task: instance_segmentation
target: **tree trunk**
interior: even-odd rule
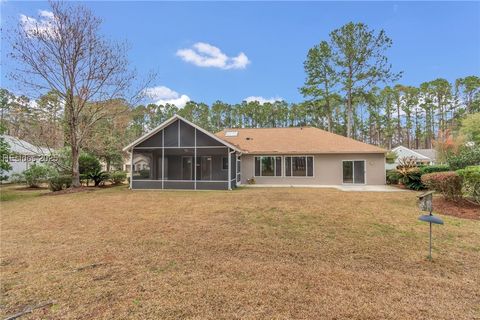
[[[71,147],[72,159],[72,187],[76,188],[81,186],[80,182],[79,167],[79,149],[76,143],[72,143]]]
[[[350,89],[348,93],[347,106],[347,137],[352,138],[353,134],[353,129],[352,131],[353,125],[353,117],[352,98],[351,91]]]
[[[407,144],[407,148],[411,148],[411,143],[410,130],[412,129],[407,127],[406,134]],[[408,121],[409,124],[410,122],[410,120],[406,120]]]
[[[73,106],[74,100],[73,96],[70,93],[74,91],[72,89],[67,97],[65,109],[67,112],[68,120],[68,133],[70,138],[70,142],[72,159],[72,187],[74,188],[81,187],[79,169],[79,160],[80,150],[78,138],[78,134],[76,126],[76,118],[75,111]]]
[[[399,145],[403,144],[402,138],[401,127],[400,110],[400,104],[397,100],[397,140],[398,138],[397,142]]]

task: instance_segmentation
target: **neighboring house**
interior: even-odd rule
[[[428,164],[432,165],[437,163],[437,151],[434,149],[414,149],[412,150],[428,158],[429,159],[429,163]]]
[[[41,147],[35,146],[25,141],[9,135],[2,135],[5,141],[9,145],[10,149],[10,155],[7,160],[10,164],[12,168],[6,175],[10,178],[12,174],[21,173],[30,167],[33,163],[39,163],[47,161],[46,157],[51,154],[50,149]]]
[[[394,163],[387,163],[385,167],[387,170],[394,169],[398,166],[401,160],[406,158],[413,159],[419,165],[431,165],[436,163],[436,151],[433,149],[410,149],[403,146],[399,146],[391,150],[393,152],[397,155],[397,157]]]
[[[214,189],[227,190],[248,182],[253,178],[256,184],[275,185],[331,185],[352,184],[385,185],[385,156],[386,150],[322,130],[310,127],[255,129],[225,129],[215,135],[176,115],[159,126],[130,144],[123,150],[129,152],[134,165],[130,188],[135,189]]]

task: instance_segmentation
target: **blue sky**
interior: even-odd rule
[[[237,103],[248,97],[282,98],[290,102],[303,101],[298,91],[304,80],[303,62],[309,48],[323,40],[328,39],[329,32],[349,21],[362,22],[377,30],[384,29],[393,40],[393,46],[387,54],[395,70],[405,72],[400,83],[412,85],[442,77],[452,81],[459,77],[480,73],[480,2],[260,2],[109,2],[85,2],[103,21],[102,31],[111,39],[126,40],[131,44],[130,63],[142,74],[155,69],[159,76],[151,91],[152,101],[176,101],[180,103],[189,99],[210,104],[216,100]],[[2,17],[2,29],[8,24],[19,19],[21,14],[38,18],[39,10],[48,10],[48,2],[25,2],[1,1]],[[18,92],[14,85],[6,76],[10,66],[5,54],[9,47],[2,38],[2,69],[1,86]],[[214,55],[207,59],[201,58],[206,54]]]

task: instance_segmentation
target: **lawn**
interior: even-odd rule
[[[52,306],[36,310],[22,319],[252,319],[480,319],[480,221],[444,216],[445,226],[434,226],[434,261],[427,260],[428,225],[417,221],[416,192],[368,193],[344,192],[328,189],[260,188],[231,191],[193,192],[129,191],[125,186],[100,190],[52,196],[7,197],[1,204],[1,317],[16,313],[28,306],[54,301]],[[31,192],[4,189],[3,193]]]

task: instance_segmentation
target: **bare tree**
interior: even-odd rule
[[[124,98],[135,79],[135,72],[129,69],[126,44],[108,41],[100,33],[101,20],[93,15],[91,11],[84,6],[61,2],[50,2],[51,12],[41,12],[42,19],[36,19],[23,16],[17,27],[9,33],[12,49],[10,55],[19,65],[11,75],[17,82],[40,92],[55,91],[64,102],[64,114],[66,126],[66,139],[71,147],[72,165],[72,186],[79,187],[79,154],[85,139],[96,123],[105,117],[113,115],[107,110],[111,105],[107,101]]]

